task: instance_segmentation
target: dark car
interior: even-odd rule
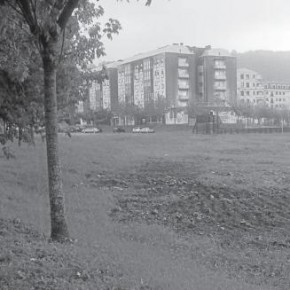
[[[114,133],[122,133],[126,132],[124,128],[120,127],[114,127],[113,130]]]

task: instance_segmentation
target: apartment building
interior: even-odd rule
[[[92,82],[91,86],[89,87],[88,98],[89,103],[88,106],[90,110],[95,111],[106,110],[110,111],[115,109],[117,105],[118,101],[118,87],[117,83],[118,79],[118,71],[117,69],[119,62],[111,62],[113,63],[108,63],[101,66],[97,67],[93,70],[97,72],[101,72],[105,66],[107,77],[100,81],[96,80]]]
[[[223,49],[214,49],[209,46],[204,49],[197,48],[193,50],[197,53],[197,101],[211,104],[209,103],[220,103],[231,104],[236,102],[237,98],[237,77],[236,72],[237,68],[236,61],[236,57],[232,56],[229,52]]]
[[[254,105],[260,104],[264,104],[269,107],[277,109],[290,108],[290,84],[264,81],[260,74],[252,70],[246,68],[242,68],[237,70],[237,89],[238,101]]]
[[[163,100],[166,107],[165,120],[166,124],[184,123],[188,123],[188,118],[181,109],[185,109],[190,101],[195,97],[195,58],[190,48],[186,46],[176,44],[163,47],[156,50],[141,54],[135,56],[125,60],[118,66],[118,100],[120,104],[132,104],[142,109],[146,109],[148,107],[158,103],[158,101]]]
[[[263,81],[264,94],[264,98],[265,102],[269,107],[279,109],[290,109],[290,84],[281,83],[273,82],[269,82]]]
[[[89,93],[90,105],[92,110],[108,109],[112,111],[118,120],[118,107],[125,107],[133,106],[145,111],[151,108],[157,107],[160,103],[164,105],[164,112],[163,121],[166,124],[181,124],[188,123],[188,117],[187,108],[192,103],[208,103],[212,104],[217,102],[230,103],[236,102],[237,90],[236,58],[223,49],[213,49],[209,46],[202,48],[192,47],[181,44],[173,44],[148,52],[136,55],[125,60],[107,65],[108,73],[108,79],[101,83],[95,82],[90,89]],[[120,124],[134,124],[134,117],[126,116],[119,119]]]
[[[258,73],[252,70],[245,68],[241,68],[237,70],[237,96],[238,100],[244,103],[257,104],[261,102],[264,102],[264,86],[262,82],[262,76]]]

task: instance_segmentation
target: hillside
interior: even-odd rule
[[[244,53],[237,53],[237,64],[238,68],[248,68],[256,71],[260,73],[264,80],[282,82],[290,83],[290,51],[265,51],[262,50],[258,51],[251,51]]]

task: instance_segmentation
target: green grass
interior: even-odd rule
[[[77,240],[74,245],[64,246],[48,244],[42,239],[29,243],[22,233],[14,230],[13,223],[9,223],[9,235],[0,235],[0,242],[13,252],[6,253],[11,261],[10,266],[4,268],[6,277],[15,286],[6,289],[31,289],[31,283],[45,283],[43,289],[49,285],[62,285],[60,289],[126,289],[290,289],[288,258],[290,254],[288,240],[289,228],[288,200],[290,164],[289,159],[290,139],[288,134],[219,135],[215,136],[194,135],[185,130],[173,132],[158,132],[154,134],[119,134],[107,133],[92,135],[74,135],[70,138],[60,135],[60,147],[69,226],[72,237]],[[46,173],[45,144],[37,139],[36,146],[11,146],[17,159],[7,160],[0,156],[0,192],[1,196],[0,215],[2,219],[18,219],[49,236],[49,216]],[[30,272],[35,271],[34,257],[39,248],[44,250],[49,257],[56,257],[55,265],[51,261],[45,266],[39,266],[40,275],[34,279]],[[15,242],[17,238],[31,256],[15,254]],[[83,279],[74,278],[78,271]],[[12,275],[9,269],[16,273],[20,271],[21,275]],[[57,260],[57,256],[63,256],[63,262]],[[39,276],[44,276],[44,282],[39,282]],[[50,273],[48,279],[44,272]]]

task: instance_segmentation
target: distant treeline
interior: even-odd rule
[[[251,51],[243,53],[237,53],[237,64],[238,68],[246,68],[251,69],[257,72],[261,75],[264,80],[269,81],[281,82],[290,83],[290,51],[266,51],[261,50],[257,51]]]

